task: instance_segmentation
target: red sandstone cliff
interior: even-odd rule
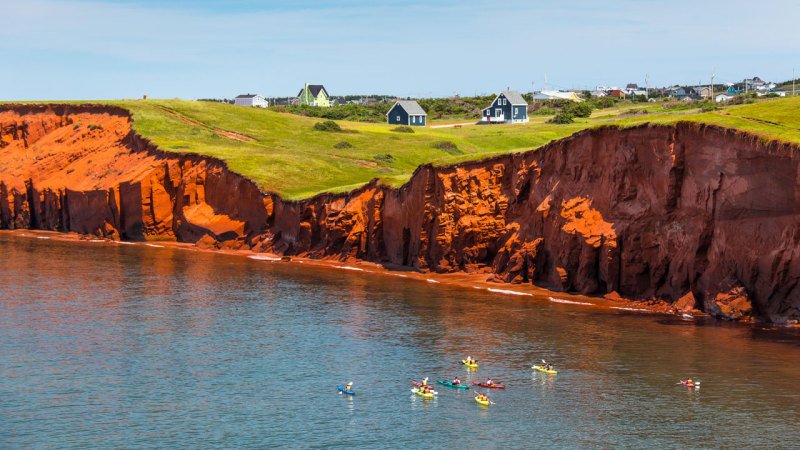
[[[682,123],[675,126],[645,126],[624,130],[608,128],[582,132],[534,151],[440,168],[424,166],[399,190],[372,183],[347,194],[318,196],[301,202],[286,201],[275,195],[261,193],[254,183],[226,169],[224,163],[210,158],[162,152],[132,132],[128,112],[110,107],[16,106],[0,109],[0,228],[37,228],[76,232],[123,239],[174,239],[213,246],[239,248],[321,258],[356,258],[442,272],[457,271],[482,272],[502,282],[539,284],[553,289],[599,295],[614,292],[628,298],[662,298],[685,308],[698,307],[719,317],[746,318],[751,315],[776,322],[800,319],[800,245],[798,148],[711,126]]]

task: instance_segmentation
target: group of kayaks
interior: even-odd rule
[[[412,380],[411,383],[414,387],[411,390],[414,394],[425,399],[434,399],[439,393],[433,389],[427,382],[428,378],[424,378],[423,381],[416,381]],[[535,364],[531,366],[531,370],[549,375],[556,375],[558,372],[553,365],[542,359],[542,364]],[[438,384],[455,389],[462,390],[466,390],[470,389],[470,385],[461,383],[457,376],[454,381],[449,381],[441,379],[436,380]],[[505,385],[501,383],[496,383],[490,379],[485,382],[480,382],[472,381],[471,385],[489,389],[505,389]],[[494,404],[485,393],[478,393],[474,398],[475,402],[483,406],[487,407]],[[680,380],[677,384],[692,390],[700,388],[700,381],[696,381],[689,378],[686,380]],[[352,382],[345,386],[337,385],[338,392],[344,395],[353,396],[356,394],[352,389]],[[472,370],[477,370],[479,366],[477,361],[469,357],[465,360],[461,360],[461,364]]]
[[[412,387],[411,391],[416,395],[426,399],[434,399],[439,393],[433,389],[427,382],[427,377],[420,381],[411,381]],[[455,389],[466,390],[470,389],[470,385],[461,383],[457,378],[453,381],[449,381],[441,379],[436,380],[438,384]],[[506,389],[505,384],[497,383],[490,379],[485,382],[472,381],[471,385],[488,389]],[[551,364],[547,364],[543,359],[542,361],[543,365],[533,365],[531,368],[535,371],[553,375],[558,373]],[[494,404],[485,393],[479,393],[473,398],[477,403],[483,406],[489,406]],[[352,382],[345,386],[337,385],[337,389],[339,393],[346,395],[354,396],[356,394],[352,389]],[[479,365],[477,360],[468,357],[467,359],[461,360],[461,364],[472,370],[477,370]]]

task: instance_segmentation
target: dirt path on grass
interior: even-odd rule
[[[193,120],[171,109],[157,105],[155,107],[162,111],[174,116],[183,122],[191,126],[204,128],[222,137],[224,137],[242,142],[253,142],[255,139],[246,135],[226,130],[213,127],[207,125]]]

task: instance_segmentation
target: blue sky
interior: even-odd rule
[[[417,97],[491,93],[507,87],[523,90],[541,89],[546,74],[549,88],[587,88],[644,81],[648,73],[651,86],[707,81],[714,70],[720,83],[756,75],[776,82],[791,78],[794,66],[800,74],[800,39],[796,38],[800,2],[784,0],[664,0],[527,0],[449,0],[437,1],[399,0],[285,1],[135,0],[0,0],[0,100],[137,98],[144,94],[160,98],[230,97],[248,92],[271,96],[295,95],[304,82],[325,84],[331,94],[383,93]]]

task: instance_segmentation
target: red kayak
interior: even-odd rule
[[[472,382],[472,384],[478,386],[486,388],[501,389],[505,389],[505,386],[500,384],[491,384],[491,385],[484,382],[480,383],[476,382]]]

